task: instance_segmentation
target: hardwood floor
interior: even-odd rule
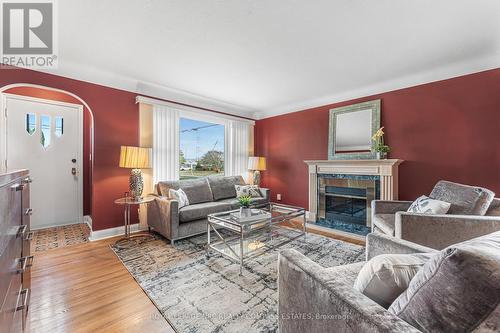
[[[28,315],[28,332],[136,332],[175,332],[108,246],[117,239],[113,238],[104,240],[44,251],[35,253],[35,258],[32,269],[32,288],[31,303]],[[326,234],[319,231],[311,230],[309,231],[331,237],[331,234]],[[342,240],[359,244],[359,241],[343,238]],[[291,221],[292,226],[299,227],[295,221]]]
[[[30,307],[28,313],[28,332],[175,332],[114,254],[108,246],[117,239],[108,239],[99,241],[35,253],[35,258],[32,269],[32,291]]]

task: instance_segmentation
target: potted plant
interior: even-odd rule
[[[384,127],[382,127],[377,130],[377,131],[372,137],[373,142],[374,140],[374,151],[376,152],[377,158],[378,159],[386,159],[388,154],[391,150],[390,146],[386,145],[384,142],[384,130],[383,132]]]
[[[243,217],[247,217],[251,215],[251,212],[250,205],[252,197],[248,195],[244,195],[238,198],[238,199],[240,207],[240,216]]]

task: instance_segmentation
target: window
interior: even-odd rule
[[[40,118],[40,129],[41,133],[40,142],[44,148],[47,148],[51,143],[51,117],[47,115],[41,115]]]
[[[64,131],[64,122],[63,117],[59,116],[56,116],[55,119],[55,134],[57,137],[61,137],[63,135]]]
[[[36,130],[36,115],[34,114],[29,113],[27,114],[26,115],[26,130],[29,135],[33,135]]]
[[[224,125],[214,123],[199,121],[187,118],[180,118],[180,179],[196,178],[214,174],[224,174],[224,138],[225,134]]]

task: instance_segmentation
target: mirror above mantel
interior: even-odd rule
[[[329,139],[328,156],[329,160],[344,159],[375,159],[374,143],[371,138],[380,127],[380,122],[381,100],[373,100],[332,109],[330,110],[329,119]]]

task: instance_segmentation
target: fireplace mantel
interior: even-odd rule
[[[309,175],[309,220],[315,221],[317,213],[318,205],[317,199],[318,195],[318,174],[336,174],[359,175],[374,175],[380,177],[380,200],[398,200],[398,167],[404,161],[399,159],[372,159],[370,160],[309,160],[303,161],[308,165]]]

